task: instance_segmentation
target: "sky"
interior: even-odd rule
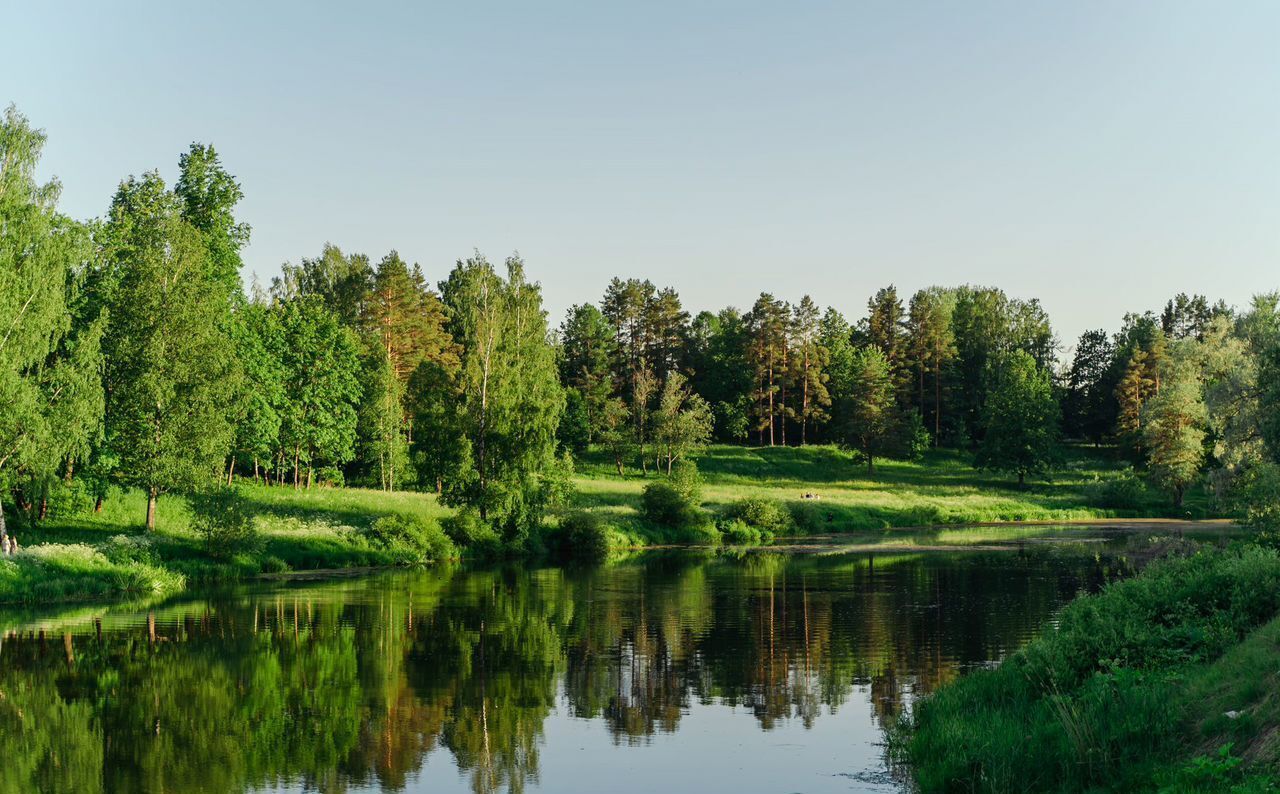
[[[193,140],[213,144],[246,193],[238,214],[253,227],[244,276],[268,282],[283,262],[317,255],[326,241],[377,259],[394,248],[435,282],[476,249],[497,263],[517,250],[540,282],[554,323],[572,303],[598,300],[611,276],[640,277],[677,288],[688,310],[748,307],[762,290],[794,302],[806,293],[857,320],[875,289],[893,283],[903,296],[928,285],[983,284],[1043,302],[1066,349],[1085,328],[1116,330],[1125,311],[1157,310],[1176,292],[1202,293],[1241,306],[1255,293],[1280,288],[1280,2],[1222,2],[653,2],[67,3],[52,0],[7,8],[0,59],[0,104],[11,103],[49,135],[40,174],[63,182],[62,211],[79,218],[102,217],[121,178],[155,168],[172,181],[179,156]]]

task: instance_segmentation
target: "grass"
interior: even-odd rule
[[[790,505],[799,505],[818,516],[817,531],[844,532],[905,527],[1023,521],[1064,521],[1124,517],[1202,518],[1213,514],[1208,498],[1204,493],[1189,493],[1185,507],[1176,511],[1164,495],[1144,490],[1135,505],[1123,510],[1104,506],[1101,484],[1118,477],[1125,467],[1107,451],[1083,447],[1071,448],[1052,482],[1033,482],[1021,490],[1009,476],[974,470],[968,452],[932,449],[919,462],[879,461],[872,475],[847,452],[831,446],[761,448],[718,445],[711,447],[696,460],[703,479],[703,506],[715,511],[746,497],[770,498]],[[601,513],[633,544],[671,542],[682,538],[644,524],[638,513],[642,488],[661,475],[642,476],[632,468],[630,476],[618,477],[611,458],[593,450],[578,463],[575,506]],[[805,493],[817,494],[819,500],[803,500]]]
[[[1256,546],[1239,546],[1157,562],[1137,577],[1111,585],[1099,594],[1078,599],[1064,609],[1056,625],[995,669],[968,674],[921,701],[891,741],[895,757],[909,762],[920,791],[1232,790],[1263,791],[1276,772],[1276,738],[1280,725],[1275,685],[1280,674],[1276,652],[1280,634],[1280,555]],[[1235,721],[1221,715],[1233,709],[1242,713]]]
[[[242,487],[263,543],[252,548],[229,548],[215,558],[192,530],[191,510],[180,496],[161,497],[156,532],[146,537],[147,553],[131,555],[107,543],[114,536],[141,537],[145,500],[140,492],[113,492],[98,514],[88,509],[53,515],[34,529],[16,529],[27,549],[37,544],[113,551],[100,561],[80,549],[50,548],[28,560],[24,554],[0,582],[0,603],[83,600],[172,591],[188,583],[245,578],[265,573],[389,565],[403,562],[405,557],[370,540],[370,528],[380,517],[408,517],[434,524],[452,513],[431,494],[407,491],[391,493],[355,488],[298,490],[249,484]],[[932,450],[919,462],[881,461],[871,475],[846,452],[831,446],[760,448],[718,445],[699,456],[703,506],[713,514],[751,497],[787,505],[801,520],[790,531],[803,534],[882,531],[889,528],[1013,521],[1059,521],[1097,518],[1174,515],[1163,496],[1147,492],[1126,511],[1099,506],[1099,483],[1115,479],[1123,468],[1103,450],[1073,449],[1052,483],[1033,483],[1021,490],[1010,478],[974,470],[967,452]],[[662,478],[661,474],[618,476],[606,454],[592,451],[579,462],[572,505],[559,518],[584,509],[602,521],[609,546],[616,548],[665,543],[707,542],[715,536],[702,529],[668,529],[646,522],[639,511],[643,487]],[[1205,496],[1193,493],[1180,517],[1207,515],[1209,508]],[[977,542],[967,537],[934,532],[940,542]],[[880,539],[890,543],[905,539],[897,535]],[[819,500],[802,500],[805,493],[818,494]]]

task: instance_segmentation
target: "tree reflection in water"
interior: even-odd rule
[[[734,707],[753,716],[763,732],[792,720],[809,727],[847,705],[853,692],[868,693],[873,712],[858,717],[885,726],[911,701],[972,666],[993,662],[1020,644],[1073,595],[1125,570],[1124,559],[1043,550],[979,554],[823,555],[660,553],[593,569],[443,569],[331,583],[261,586],[160,605],[143,614],[109,613],[99,619],[61,616],[7,630],[0,648],[0,791],[233,791],[292,785],[329,792],[371,784],[386,790],[404,790],[421,774],[426,758],[446,758],[476,792],[519,791],[539,782],[539,762],[549,718],[598,721],[620,746],[648,743],[655,734],[677,732],[690,709]]]

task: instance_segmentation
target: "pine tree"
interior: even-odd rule
[[[829,376],[827,385],[831,400],[829,431],[825,438],[838,437],[849,420],[846,413],[854,387],[854,376],[855,350],[852,340],[852,327],[835,308],[828,308],[823,314],[819,327],[820,344],[827,351],[828,359],[827,371]]]
[[[598,432],[604,411],[604,404],[612,397],[613,385],[610,363],[614,355],[615,342],[613,329],[600,311],[593,304],[585,303],[570,308],[560,330],[560,373],[563,384],[577,392],[580,397],[584,418],[585,442],[590,445]]]
[[[748,341],[746,351],[746,359],[754,375],[755,383],[752,394],[755,407],[755,428],[759,433],[762,446],[767,435],[769,446],[774,446],[776,429],[783,405],[782,388],[787,374],[786,369],[788,338],[789,310],[786,304],[767,293],[762,293],[747,316]]]
[[[829,355],[821,340],[819,311],[817,306],[807,294],[794,308],[791,325],[792,339],[790,345],[792,370],[790,377],[798,393],[792,415],[800,424],[800,445],[807,444],[809,424],[820,424],[830,418],[828,410],[831,404],[831,398],[827,388]]]
[[[954,337],[951,325],[951,317],[954,306],[954,296],[952,292],[935,287],[917,292],[910,300],[907,323],[909,356],[917,373],[917,407],[922,416],[931,415],[933,444],[939,446],[942,432],[943,369],[955,355]],[[926,398],[926,377],[932,380],[930,391],[931,401]]]
[[[897,294],[895,286],[891,285],[878,290],[868,302],[868,314],[866,326],[867,341],[881,351],[889,365],[895,389],[900,400],[911,393],[904,388],[908,375],[907,368],[908,340],[905,327],[905,317],[902,303]]]

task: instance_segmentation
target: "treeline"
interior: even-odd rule
[[[1043,307],[987,287],[931,287],[903,299],[891,285],[873,295],[863,316],[850,318],[805,296],[793,305],[766,292],[744,313],[732,308],[690,316],[675,290],[638,279],[612,279],[598,304],[574,305],[556,331],[549,328],[540,290],[516,255],[498,269],[478,254],[461,261],[436,285],[394,251],[376,261],[326,245],[319,256],[288,265],[269,287],[242,285],[239,274],[250,230],[235,214],[243,193],[212,147],[194,143],[180,159],[178,181],[170,188],[155,171],[122,181],[104,219],[77,223],[57,211],[59,185],[34,179],[45,136],[10,107],[0,130],[0,491],[32,521],[75,500],[101,503],[114,483],[148,493],[146,524],[152,528],[159,495],[242,479],[297,488],[348,483],[433,490],[461,510],[448,529],[456,540],[519,541],[568,490],[571,456],[595,447],[611,457],[619,473],[671,470],[712,440],[770,445],[836,443],[853,449],[871,472],[878,457],[911,458],[930,445],[973,449],[976,465],[1025,479],[1051,473],[1063,438],[1117,445],[1136,465],[1133,473],[1168,491],[1174,501],[1207,473],[1219,495],[1280,492],[1280,311],[1276,294],[1260,296],[1244,312],[1180,294],[1161,313],[1128,314],[1119,333],[1084,333],[1067,365]]]

